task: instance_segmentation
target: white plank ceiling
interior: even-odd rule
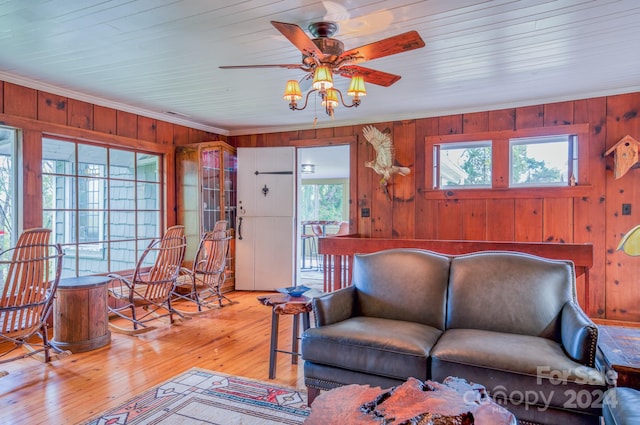
[[[311,128],[317,115],[317,128],[480,111],[640,91],[640,2],[636,0],[433,0],[427,1],[393,0],[310,1],[290,0],[0,0],[0,79],[59,94],[228,135]],[[315,102],[304,111],[290,111],[282,97],[285,81],[303,77],[303,71],[275,68],[222,70],[221,65],[297,63],[302,59],[299,51],[269,23],[273,20],[297,24],[306,30],[309,23],[326,20],[338,22],[337,38],[349,49],[411,30],[417,30],[426,43],[424,48],[362,63],[367,67],[403,76],[401,80],[389,87],[370,85],[360,108],[338,108],[332,121]]]

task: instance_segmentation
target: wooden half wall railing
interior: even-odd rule
[[[511,251],[527,253],[551,259],[571,260],[574,264],[577,277],[583,276],[583,298],[580,303],[585,312],[589,313],[589,270],[593,264],[593,245],[589,243],[583,244],[487,241],[449,240],[391,239],[366,238],[353,235],[321,237],[318,242],[318,252],[323,256],[324,274],[324,292],[331,292],[350,285],[354,253],[369,253],[392,248],[418,248],[450,255],[458,255],[481,251]]]

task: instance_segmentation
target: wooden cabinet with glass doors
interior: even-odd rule
[[[223,293],[235,289],[234,274],[234,265],[235,244],[233,239],[236,221],[236,198],[237,164],[235,148],[223,142],[205,142],[180,146],[176,149],[177,197],[177,216],[178,224],[184,224],[187,241],[187,249],[185,255],[185,265],[191,267],[202,233],[212,230],[216,222],[220,220],[228,220],[231,238],[227,264],[227,274],[225,282],[221,289]]]

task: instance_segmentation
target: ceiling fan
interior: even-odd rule
[[[359,97],[366,94],[364,82],[387,87],[398,81],[401,77],[396,75],[360,66],[359,63],[424,47],[425,43],[416,31],[410,31],[345,51],[343,42],[331,37],[338,31],[338,26],[335,22],[323,21],[310,24],[308,28],[314,39],[310,38],[297,24],[270,21],[272,25],[286,37],[302,54],[301,63],[291,64],[278,64],[219,66],[223,69],[254,68],[264,68],[273,67],[303,70],[306,74],[303,80],[313,79],[313,89],[308,93],[303,107],[297,107],[297,102],[302,96],[298,81],[293,79],[287,82],[284,98],[290,101],[290,110],[300,110],[305,108],[310,94],[315,91],[319,92],[328,114],[333,116],[333,108],[338,105],[337,100],[338,94],[343,105],[347,107],[357,106],[361,103]],[[352,79],[347,94],[354,96],[353,104],[349,105],[345,104],[341,92],[333,87],[333,74]]]

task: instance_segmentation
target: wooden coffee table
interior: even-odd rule
[[[602,355],[605,365],[604,366],[606,370],[613,370],[617,375],[616,386],[629,387],[640,390],[640,327],[626,327],[618,326],[598,325],[599,335],[598,348]]]
[[[383,389],[366,385],[348,385],[324,392],[315,399],[311,407],[311,414],[303,424],[307,425],[366,425],[386,423],[391,419],[395,423],[429,423],[491,425],[517,425],[517,420],[513,414],[490,399],[483,386],[469,383],[460,378],[448,377],[441,383],[430,381],[423,382],[411,377],[403,384],[391,389]]]

